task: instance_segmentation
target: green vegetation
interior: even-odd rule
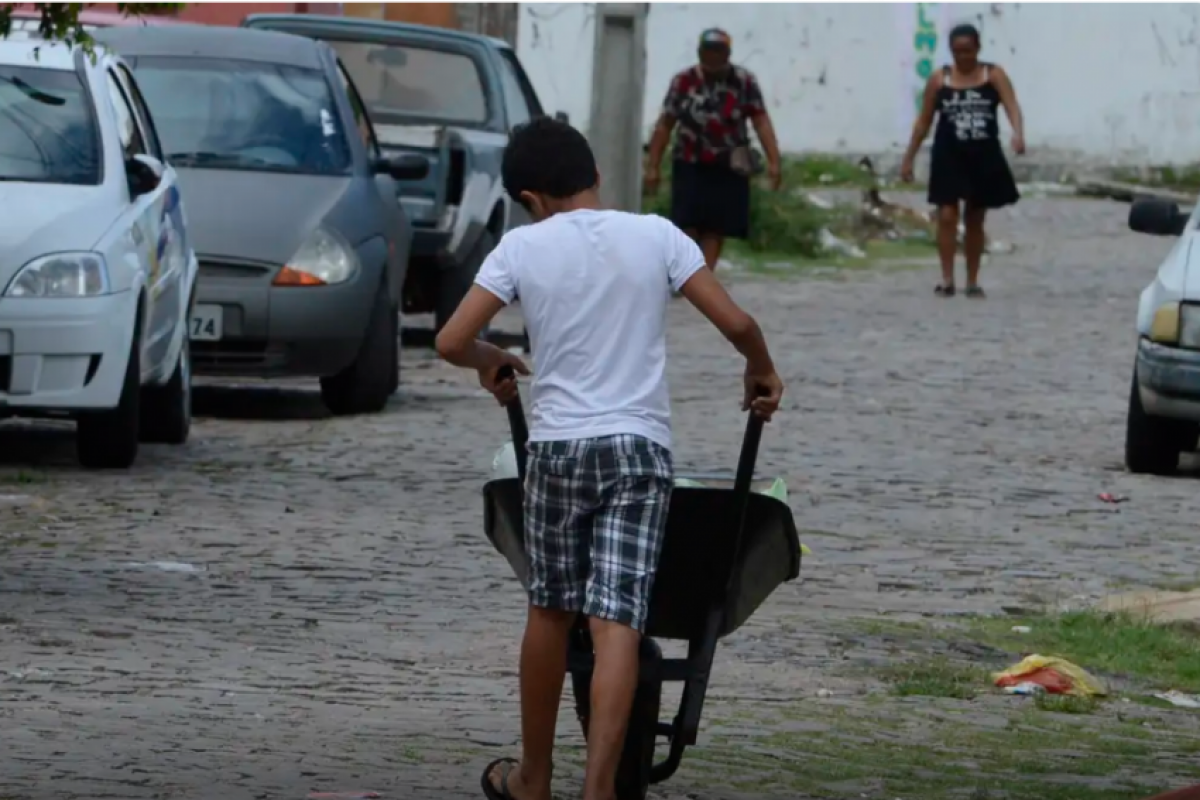
[[[1111,171],[1112,178],[1118,181],[1184,192],[1200,192],[1200,163],[1177,166],[1164,165],[1144,168],[1118,168]]]
[[[1042,615],[1025,618],[984,618],[971,621],[966,631],[969,637],[1017,653],[1038,653],[1070,660],[1097,676],[1115,676],[1154,691],[1174,689],[1185,692],[1200,692],[1200,637],[1195,630],[1180,625],[1153,625],[1129,615],[1088,612],[1078,612],[1059,615]],[[1014,633],[1013,626],[1028,626],[1030,633]]]
[[[40,14],[38,29],[42,37],[51,40],[61,40],[69,44],[77,43],[89,48],[93,39],[79,21],[80,14],[88,4],[80,3],[35,3],[35,7]],[[179,3],[117,3],[117,12],[127,16],[172,15],[177,13],[187,4]],[[20,4],[0,3],[0,38],[7,38],[12,28],[12,11]]]
[[[1135,800],[1200,779],[1200,743],[1186,724],[1174,730],[1162,724],[1154,710],[1135,706],[1140,715],[1076,716],[1046,713],[1026,698],[993,697],[986,707],[956,699],[931,699],[919,704],[908,698],[891,698],[883,703],[846,705],[833,701],[809,701],[738,708],[736,718],[722,717],[725,710],[716,708],[699,747],[688,755],[678,780],[681,785],[727,785],[741,792],[782,797],[875,798],[1005,798],[1009,800]]]
[[[814,155],[785,159],[783,167],[783,188],[778,193],[765,189],[761,178],[752,181],[750,237],[746,242],[732,241],[728,243],[727,255],[752,271],[778,272],[780,267],[790,264],[801,270],[816,263],[828,266],[866,265],[892,259],[931,258],[935,252],[933,242],[920,236],[892,241],[864,241],[855,243],[868,255],[866,259],[854,259],[826,252],[821,243],[822,229],[850,242],[856,239],[858,204],[845,204],[828,209],[813,204],[801,189],[805,187],[822,188],[865,188],[871,184],[869,175],[852,162],[838,157]],[[643,197],[643,212],[670,217],[670,161],[668,157],[663,164],[662,184],[656,195]]]
[[[11,472],[0,472],[0,483],[6,483],[22,485],[26,485],[39,483],[45,481],[45,475],[40,473],[33,472],[21,469]]]
[[[967,700],[972,699],[981,691],[986,691],[990,681],[988,671],[976,666],[956,663],[945,657],[936,657],[917,661],[903,662],[880,670],[880,677],[891,686],[893,693],[901,697],[918,696],[951,698]]]
[[[758,702],[747,696],[733,705],[712,704],[699,746],[687,755],[678,780],[682,786],[717,785],[755,796],[849,798],[928,798],[932,800],[1134,800],[1200,781],[1200,718],[1194,710],[1128,700],[1161,688],[1193,689],[1200,678],[1200,636],[1187,628],[1150,626],[1123,615],[1079,612],[961,619],[927,624],[869,620],[859,626],[860,634],[836,633],[871,654],[866,665],[848,653],[838,677],[860,679],[856,697],[799,695],[793,702]],[[1102,699],[1058,695],[1010,696],[993,687],[991,674],[1034,652],[1067,658],[1107,683],[1113,696]],[[1029,627],[1028,633],[1013,632],[1013,626]]]
[[[843,157],[818,154],[813,154],[797,157],[785,157],[782,169],[784,185],[788,187],[865,188],[869,188],[871,184],[871,176],[855,163]]]

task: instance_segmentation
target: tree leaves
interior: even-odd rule
[[[97,4],[74,3],[33,3],[34,9],[41,16],[37,21],[38,36],[48,41],[61,41],[69,45],[79,45],[90,53],[94,41],[80,21],[80,15],[86,6]],[[173,15],[185,7],[185,3],[117,3],[118,13],[127,16],[140,17],[148,15]],[[20,4],[0,3],[0,38],[7,38],[12,28],[14,7]]]

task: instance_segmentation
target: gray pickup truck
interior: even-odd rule
[[[435,313],[437,330],[444,324],[472,283],[482,261],[506,231],[530,221],[525,211],[504,194],[500,174],[502,152],[512,128],[544,113],[536,93],[512,48],[503,40],[441,28],[366,19],[299,14],[264,14],[247,16],[242,27],[269,29],[324,40],[336,51],[352,97],[360,96],[385,157],[411,152],[425,156],[431,165],[426,179],[400,183],[399,197],[414,231],[412,254],[404,285],[402,313],[409,314]]]

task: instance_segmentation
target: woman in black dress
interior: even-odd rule
[[[943,280],[936,288],[937,295],[949,298],[955,294],[954,258],[957,250],[957,233],[961,202],[963,206],[964,246],[967,265],[967,297],[984,298],[978,279],[985,239],[984,222],[987,211],[1016,203],[1020,196],[999,140],[998,108],[1003,106],[1013,131],[1012,146],[1015,153],[1024,154],[1024,121],[1012,84],[1001,66],[979,62],[980,38],[976,27],[964,24],[951,29],[949,41],[954,63],[929,77],[925,90],[922,111],[914,124],[912,136],[901,167],[902,180],[913,181],[913,160],[937,115],[937,126],[933,146],[928,201],[937,208],[937,240]]]

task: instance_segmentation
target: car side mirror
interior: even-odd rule
[[[569,116],[566,112],[562,111],[556,111],[553,118],[557,121],[565,124],[569,124]]]
[[[156,190],[160,185],[165,169],[162,163],[151,156],[139,154],[125,160],[126,176],[131,199],[135,199]]]
[[[1188,219],[1181,211],[1175,202],[1154,198],[1143,197],[1135,200],[1130,209],[1128,220],[1128,227],[1135,232],[1161,236],[1179,236],[1184,232]]]
[[[394,157],[376,159],[373,165],[373,169],[376,174],[386,174],[396,180],[419,180],[425,178],[429,173],[429,161],[425,157],[414,154],[403,154]]]

